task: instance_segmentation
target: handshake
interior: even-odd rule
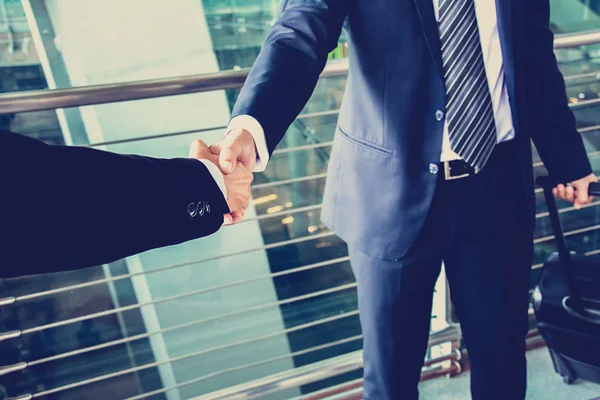
[[[242,221],[251,195],[251,185],[253,178],[253,172],[256,165],[257,153],[253,137],[248,131],[242,129],[230,131],[225,138],[209,147],[201,140],[194,141],[190,148],[189,157],[201,160],[208,160],[218,167],[223,175],[226,192],[226,200],[231,214],[224,214],[224,225],[232,225]]]

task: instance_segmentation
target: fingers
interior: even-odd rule
[[[565,199],[566,200],[570,202],[574,202],[575,198],[575,189],[571,186],[567,186],[564,193]]]
[[[566,187],[562,184],[558,184],[553,190],[553,192],[554,196],[559,198],[565,200],[565,191]]]
[[[256,147],[252,135],[247,131],[241,129],[229,132],[225,138],[218,142],[211,145],[208,149],[211,153],[213,157],[218,157],[218,165],[225,178],[225,184],[227,188],[227,201],[230,211],[230,213],[224,215],[224,225],[231,225],[242,222],[245,211],[248,207],[251,194],[251,183],[253,179],[252,171],[256,168]],[[196,145],[204,153],[206,145],[202,142]]]
[[[233,224],[237,224],[243,221],[244,212],[243,208],[241,211],[237,212],[233,212],[232,211],[231,216],[233,220]]]
[[[192,158],[207,158],[211,155],[213,154],[205,142],[201,140],[193,140],[191,147],[190,145],[189,157]]]
[[[250,149],[244,153],[240,159],[240,161],[248,171],[254,171],[256,167],[256,159],[257,161],[254,142],[252,142],[251,145]]]
[[[575,208],[575,209],[579,209],[593,201],[593,197],[588,195],[589,183],[588,181],[576,181],[571,184],[566,186],[562,184],[557,185],[553,190],[553,195],[565,201],[572,202]]]
[[[222,223],[226,226],[234,225],[239,223],[243,221],[244,216],[245,212],[245,209],[242,209],[238,211],[233,211],[229,214],[224,214],[224,223]]]
[[[240,155],[240,145],[235,142],[233,142],[226,146],[222,147],[219,156],[219,164],[221,169],[224,174],[232,174],[236,166],[236,162]]]
[[[222,145],[221,146],[221,142],[215,142],[217,143],[213,143],[209,148],[209,149],[213,154],[218,155],[220,154]]]
[[[238,165],[235,172],[236,172],[236,176],[232,177],[230,177],[241,185],[245,185],[246,190],[250,190],[250,186],[253,180],[253,174],[243,165]]]
[[[234,142],[229,141],[225,144],[222,140],[211,145],[209,149],[211,153],[219,156],[219,166],[221,170],[224,174],[231,174],[234,170],[236,165],[236,161],[238,157],[238,151],[237,147]]]
[[[566,186],[562,184],[558,184],[553,190],[553,194],[557,197],[563,200],[573,202],[575,198],[575,192],[573,187],[571,186]]]
[[[232,173],[228,175],[225,175],[225,183],[227,187],[227,202],[230,212],[225,218],[224,223],[227,225],[237,224],[243,221],[244,214],[249,205],[249,201],[251,196],[251,183],[253,179],[253,175],[239,162]]]
[[[592,197],[588,196],[589,182],[579,182],[577,185],[574,202],[574,208],[578,209],[591,202],[591,198]]]
[[[231,132],[222,140],[210,146],[210,151],[214,154],[219,154],[219,164],[221,169],[224,174],[231,174],[235,169],[237,162],[240,162],[244,167],[250,171],[254,170],[256,166],[256,157],[257,152],[253,137],[247,130],[235,130]]]
[[[230,212],[225,219],[225,224],[236,224],[243,221],[244,214],[249,205],[249,201],[251,193],[249,185],[247,189],[238,188],[236,192],[232,193],[228,193],[228,197],[227,201],[230,211]]]

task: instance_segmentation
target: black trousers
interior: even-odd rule
[[[444,263],[452,300],[461,325],[471,364],[471,393],[474,400],[517,400],[525,398],[526,386],[525,340],[528,328],[529,277],[533,250],[531,217],[523,196],[514,143],[508,142],[497,146],[489,162],[478,175],[453,181],[439,180],[435,197],[422,231],[406,256],[402,260],[390,261],[376,259],[366,254],[350,249],[352,267],[357,280],[360,316],[364,339],[364,399],[369,400],[413,400],[418,398],[418,384],[428,341],[434,286]]]

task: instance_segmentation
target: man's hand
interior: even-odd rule
[[[575,208],[579,209],[583,206],[593,202],[593,197],[588,195],[589,184],[593,182],[598,182],[598,180],[594,174],[592,174],[580,179],[572,182],[566,186],[561,184],[558,185],[553,191],[554,196],[573,203]]]
[[[227,203],[231,213],[224,215],[224,225],[230,225],[242,221],[245,210],[248,206],[251,193],[251,184],[253,177],[252,173],[245,168],[243,164],[237,164],[231,173],[223,175],[227,193]],[[219,156],[212,153],[204,142],[200,140],[197,140],[192,143],[189,154],[189,158],[203,159],[208,160],[219,167]]]
[[[238,161],[249,171],[253,172],[256,166],[257,152],[254,140],[251,134],[247,131],[243,129],[237,129],[230,131],[226,137],[210,146],[210,151],[214,154],[219,155],[219,165],[222,172],[227,175],[233,172]]]

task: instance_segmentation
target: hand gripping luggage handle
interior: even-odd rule
[[[563,232],[560,223],[559,215],[555,199],[552,193],[552,189],[561,182],[554,180],[547,176],[541,176],[536,179],[536,183],[544,189],[544,194],[555,238],[560,260],[567,266],[571,259],[571,256],[566,245]],[[600,196],[600,183],[594,182],[589,184],[588,195],[593,196]]]
[[[555,199],[552,193],[552,189],[561,182],[556,181],[547,176],[541,176],[536,179],[536,183],[544,188],[544,194],[548,209],[561,263],[565,268],[566,275],[569,281],[569,289],[570,295],[566,295],[563,299],[562,306],[565,311],[577,319],[594,324],[600,324],[600,315],[596,315],[589,312],[585,309],[580,298],[575,292],[574,278],[570,267],[571,259],[571,255],[567,247],[563,232],[560,224],[559,215]],[[589,184],[588,195],[593,196],[600,196],[600,183],[593,182]]]
[[[554,187],[561,183],[565,184],[566,183],[553,180],[547,176],[539,176],[536,180],[536,184],[540,186],[545,190],[549,190],[551,192]],[[588,191],[588,196],[600,196],[600,183],[596,182],[592,182],[589,186]]]

